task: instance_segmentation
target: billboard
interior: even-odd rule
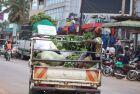
[[[120,12],[122,8],[122,0],[81,0],[83,1],[82,4],[81,11],[84,13],[107,13],[116,14],[120,14]],[[125,4],[125,14],[129,14],[130,12],[131,3],[130,5],[131,1],[131,0],[124,0],[126,1]]]

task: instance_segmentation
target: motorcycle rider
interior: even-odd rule
[[[10,49],[11,52],[12,48],[12,42],[8,39],[5,44],[5,57],[6,59],[7,53]]]
[[[6,52],[7,50],[11,50],[12,48],[12,44],[10,40],[9,39],[6,41],[5,48]]]
[[[131,53],[129,47],[130,46],[125,46],[124,52],[124,56],[123,63],[125,64],[129,64]]]
[[[139,45],[136,52],[135,51],[135,55],[134,58],[132,62],[135,62],[140,61],[140,45]]]

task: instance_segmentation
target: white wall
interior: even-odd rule
[[[140,15],[140,0],[137,0],[136,3],[136,12],[139,17]]]

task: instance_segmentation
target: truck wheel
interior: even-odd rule
[[[23,61],[25,58],[25,57],[22,53],[20,57]]]
[[[29,94],[43,94],[43,91],[39,91],[30,89],[29,92]]]

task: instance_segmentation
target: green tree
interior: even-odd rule
[[[39,13],[36,15],[34,15],[30,17],[30,21],[29,21],[31,25],[35,22],[45,19],[49,20],[51,22],[55,25],[57,25],[57,21],[51,18],[51,16],[47,15],[44,13]]]
[[[29,0],[7,0],[3,1],[0,1],[1,4],[7,8],[4,10],[3,9],[3,13],[9,13],[8,18],[10,22],[14,22],[22,24],[25,23],[26,19],[27,20],[29,16],[29,11],[30,5],[29,4]]]
[[[0,28],[3,28],[4,29],[9,26],[9,22],[5,20],[5,21],[0,23]]]

